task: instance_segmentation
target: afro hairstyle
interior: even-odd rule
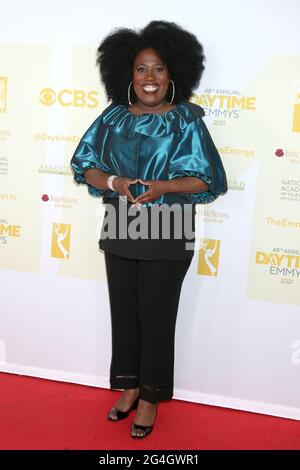
[[[194,89],[198,87],[204,68],[205,57],[203,51],[203,47],[194,35],[177,24],[173,22],[154,20],[137,32],[131,29],[122,27],[115,29],[104,38],[97,50],[97,64],[99,68],[101,81],[104,85],[107,99],[116,104],[128,105],[128,86],[132,79],[133,65],[136,56],[143,48],[153,48],[167,67],[170,75],[175,84],[175,95],[173,101],[176,105],[190,98]],[[137,99],[133,89],[131,101],[134,103]],[[167,94],[171,95],[172,87],[169,87]]]

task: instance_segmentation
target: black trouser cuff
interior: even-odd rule
[[[159,401],[164,400],[168,400],[172,398],[173,394],[173,383],[167,386],[161,387],[154,387],[146,385],[140,385],[139,381],[137,376],[128,377],[130,376],[122,377],[110,377],[110,389],[120,389],[124,390],[138,388],[140,389],[140,398],[153,404]]]

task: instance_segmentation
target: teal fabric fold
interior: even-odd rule
[[[108,126],[116,133],[125,137],[134,139],[141,134],[146,136],[159,138],[173,133],[183,131],[191,121],[192,122],[195,118],[204,116],[204,110],[199,106],[187,101],[177,105],[170,111],[163,114],[154,114],[146,113],[139,115],[134,115],[129,111],[125,105],[110,105],[104,113],[103,120],[103,124]]]
[[[144,180],[159,179],[165,180],[187,176],[194,176],[201,179],[207,183],[208,190],[201,193],[166,193],[156,200],[143,204],[147,207],[157,203],[175,204],[195,203],[209,203],[228,190],[225,171],[220,156],[203,120],[204,112],[201,107],[188,101],[184,101],[171,110],[163,114],[154,114],[146,113],[139,115],[133,115],[125,105],[110,104],[92,124],[82,137],[75,151],[71,161],[75,181],[80,184],[87,184],[89,192],[94,196],[107,198],[120,196],[117,192],[95,188],[86,182],[84,172],[88,169],[97,168],[108,173],[131,178],[140,178]],[[147,190],[147,185],[137,183],[129,187],[131,192],[135,198]]]

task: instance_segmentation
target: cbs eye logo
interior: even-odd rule
[[[97,97],[98,93],[95,91],[86,92],[82,90],[76,90],[64,89],[57,93],[53,89],[49,88],[44,88],[46,89],[41,90],[39,98],[42,104],[46,106],[50,106],[57,102],[62,106],[67,107],[73,106],[74,107],[85,107],[94,108],[98,106],[98,102]]]

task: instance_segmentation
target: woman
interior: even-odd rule
[[[138,33],[125,27],[112,32],[99,44],[97,61],[107,96],[111,103],[94,122],[82,137],[71,161],[76,183],[86,183],[91,194],[103,198],[106,210],[99,246],[104,251],[109,292],[112,326],[112,355],[110,371],[110,388],[124,390],[107,417],[111,422],[125,418],[133,408],[137,408],[130,436],[137,438],[145,437],[152,431],[159,401],[171,399],[173,394],[174,350],[175,327],[181,286],[194,254],[194,220],[196,203],[208,203],[227,191],[226,175],[218,152],[202,119],[204,113],[201,107],[188,101],[199,82],[204,68],[203,48],[194,35],[174,23],[163,21],[152,21]],[[163,216],[154,222],[153,214],[159,207]],[[167,221],[167,233],[167,237],[162,224]]]

